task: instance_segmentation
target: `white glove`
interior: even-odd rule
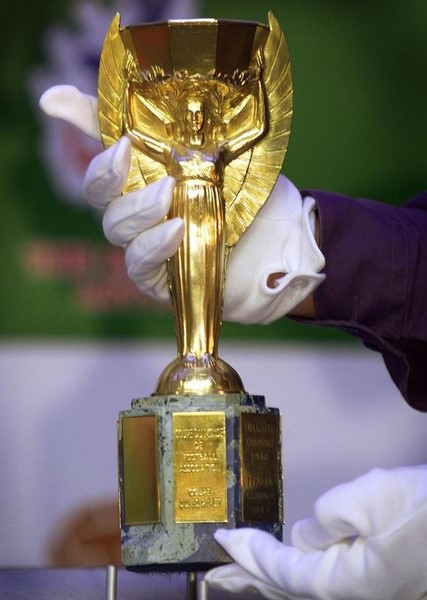
[[[209,585],[233,592],[255,591],[270,599],[349,600],[420,600],[427,591],[427,466],[397,468],[389,470],[375,469],[351,482],[337,486],[319,498],[315,505],[314,515],[295,524],[292,531],[293,546],[284,545],[267,533],[254,529],[218,530],[214,536],[236,563],[214,569],[205,575]]]
[[[310,197],[301,198],[299,191],[288,179],[281,174],[270,196],[251,225],[246,231],[231,252],[228,263],[225,288],[224,319],[246,323],[268,323],[288,313],[311,293],[326,276],[318,273],[324,266],[325,260],[317,245],[313,234],[314,224],[315,201]],[[273,288],[268,286],[269,276],[274,273],[284,273]]]
[[[324,258],[315,241],[313,233],[315,202],[309,197],[302,199],[297,189],[285,177],[280,176],[271,195],[252,224],[230,254],[225,285],[224,319],[246,323],[268,323],[288,313],[311,293],[325,277],[318,272],[324,267]],[[126,248],[126,263],[129,276],[140,290],[147,293],[157,300],[167,300],[169,296],[165,260],[176,252],[184,234],[184,225],[181,219],[164,221],[172,200],[174,179],[166,178],[135,192],[121,196],[121,191],[128,175],[130,164],[130,142],[126,137],[95,157],[87,171],[84,183],[84,195],[91,204],[104,210],[103,226],[105,235],[112,243]],[[80,92],[72,86],[55,86],[44,93],[40,100],[40,106],[47,115],[67,121],[95,139],[100,139],[96,99]],[[269,275],[275,273],[284,273],[273,288],[268,286]]]

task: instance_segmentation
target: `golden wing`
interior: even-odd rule
[[[286,153],[289,139],[293,108],[293,93],[290,60],[285,38],[274,15],[270,11],[268,15],[270,30],[263,48],[264,66],[262,74],[267,103],[268,125],[268,132],[255,146],[234,160],[226,167],[224,177],[224,194],[226,206],[226,246],[233,247],[244,232],[250,225],[270,194],[282,167]]]
[[[108,147],[114,143],[126,133],[124,125],[123,113],[127,82],[126,73],[131,62],[135,66],[137,61],[131,42],[126,45],[125,41],[130,37],[122,33],[127,31],[120,28],[120,16],[117,12],[111,23],[105,37],[101,53],[98,80],[98,113],[101,135],[104,146]],[[132,146],[131,157],[131,165],[128,179],[123,189],[123,194],[142,187],[166,175],[166,169],[162,164],[145,155],[136,148]],[[148,117],[144,120],[153,126],[153,121]]]

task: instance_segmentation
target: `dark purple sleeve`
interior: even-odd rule
[[[326,279],[315,292],[314,299],[318,319],[311,323],[336,327],[360,338],[368,347],[381,352],[390,375],[409,404],[418,410],[427,411],[427,191],[399,208],[371,200],[358,200],[335,194],[310,190],[302,193],[316,198],[320,227],[320,247],[326,258]]]

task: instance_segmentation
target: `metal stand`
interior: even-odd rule
[[[197,589],[198,597],[197,595],[197,600],[208,600],[208,583],[203,580],[198,583]]]
[[[197,600],[197,572],[188,572],[187,575],[187,593],[186,600]]]
[[[106,583],[105,600],[116,600],[117,596],[117,567],[113,565],[108,565],[106,568]]]
[[[186,600],[208,600],[208,583],[204,581],[197,582],[197,572],[189,572],[187,575],[187,579]],[[117,567],[113,565],[107,565],[106,570],[106,581],[105,600],[117,600]]]

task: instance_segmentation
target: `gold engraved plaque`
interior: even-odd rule
[[[240,439],[241,457],[241,477],[243,512],[243,520],[247,522],[278,521],[282,518],[279,500],[281,496],[280,467],[280,419],[278,414],[268,414],[242,413],[241,418],[241,435]]]
[[[199,522],[227,522],[226,448],[225,421],[225,412],[184,412],[173,414],[173,439],[175,483],[174,487],[175,501],[175,521],[192,523]]]
[[[160,521],[160,511],[157,452],[157,419],[155,415],[144,415],[123,418],[121,424],[121,437],[123,464],[123,482],[122,519],[125,525],[131,525],[149,523],[156,523]]]

